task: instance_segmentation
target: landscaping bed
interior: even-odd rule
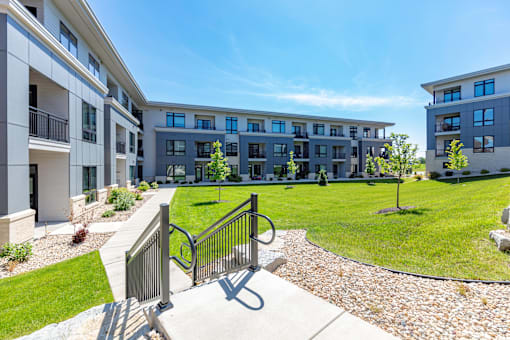
[[[311,244],[305,240],[306,230],[290,230],[283,236],[284,246],[279,250],[285,254],[287,261],[273,273],[371,323],[393,334],[406,339],[455,338],[510,338],[510,285],[471,283],[467,284],[451,281],[435,280],[394,273],[375,267],[368,266],[344,259]]]

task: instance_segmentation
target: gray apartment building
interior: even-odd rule
[[[435,171],[443,174],[446,169],[448,147],[452,140],[459,140],[464,144],[463,153],[469,158],[469,166],[465,169],[475,173],[485,169],[492,172],[498,171],[502,168],[510,168],[510,64],[500,66],[422,84],[423,88],[432,95],[432,101],[425,107],[427,114],[427,146],[426,157],[427,171]]]
[[[299,168],[298,178],[314,178],[319,169],[326,169],[330,178],[345,177],[363,172],[366,153],[384,156],[384,143],[388,142],[385,130],[391,123],[179,104],[154,102],[147,99],[98,20],[85,0],[6,0],[0,3],[0,189],[0,243],[25,241],[33,237],[35,223],[63,221],[91,210],[107,198],[108,190],[118,186],[129,187],[141,179],[169,182],[182,181],[207,181],[209,176],[207,166],[214,141],[220,140],[234,172],[247,181],[287,176],[285,168],[289,152],[294,150]]]

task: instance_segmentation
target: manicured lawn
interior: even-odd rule
[[[91,253],[37,270],[5,279],[0,279],[0,339],[9,339],[28,334],[49,324],[62,321],[94,306],[104,303],[112,302],[113,298],[105,272],[98,251]]]
[[[373,187],[363,183],[334,183],[327,187],[320,187],[314,184],[300,184],[291,189],[285,189],[285,185],[271,185],[224,187],[221,198],[231,202],[218,204],[210,203],[218,197],[216,187],[193,187],[179,188],[172,202],[170,213],[171,221],[195,234],[202,230],[248,197],[251,192],[259,192],[259,211],[271,217],[279,229],[308,229],[308,238],[329,250],[351,258],[400,270],[433,275],[475,279],[510,280],[510,255],[498,251],[488,236],[490,230],[502,227],[499,220],[502,209],[510,204],[510,177],[500,177],[466,182],[459,185],[435,181],[409,182],[401,186],[401,205],[415,205],[415,210],[383,215],[374,215],[377,210],[395,206],[395,183],[379,183]],[[175,240],[170,240],[173,253],[177,250]]]

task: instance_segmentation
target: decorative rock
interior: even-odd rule
[[[496,243],[500,251],[505,251],[510,250],[510,233],[504,230],[494,230],[489,233],[490,238],[494,240]]]
[[[270,272],[274,272],[279,266],[286,263],[287,261],[284,254],[283,253],[263,250],[261,250],[258,254],[259,265],[266,270]]]
[[[506,207],[508,208],[503,209],[503,211],[501,219],[502,223],[506,225],[510,224],[510,220],[509,222],[510,216],[510,207]]]

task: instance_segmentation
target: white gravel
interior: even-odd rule
[[[420,278],[408,275],[397,274],[381,269],[360,264],[343,259],[310,244],[305,239],[305,230],[293,230],[282,236],[286,244],[281,250],[289,260],[273,273],[287,280],[371,323],[397,336],[407,339],[510,339],[510,285],[473,283],[467,284],[450,281],[443,281]]]
[[[9,272],[7,266],[7,260],[4,258],[0,258],[0,278],[8,277],[40,268],[78,256],[85,254],[98,249],[114,234],[112,233],[94,233],[96,234],[88,233],[86,240],[82,243],[75,246],[72,242],[72,235],[50,235],[36,240],[32,242],[33,248],[32,247],[33,254],[28,261],[17,264],[13,272]]]

